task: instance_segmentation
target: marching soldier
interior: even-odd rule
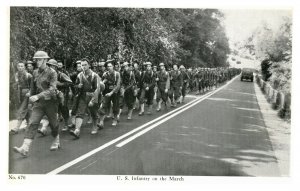
[[[60,148],[59,134],[59,130],[57,118],[57,112],[58,104],[56,92],[57,74],[53,69],[49,68],[46,64],[49,57],[47,53],[43,51],[37,51],[33,57],[36,61],[38,69],[34,71],[33,76],[33,80],[31,84],[29,101],[33,103],[32,113],[30,119],[29,125],[25,132],[25,137],[23,143],[21,147],[14,147],[14,151],[21,154],[22,156],[27,157],[30,148],[33,140],[35,136],[40,122],[45,114],[48,118],[54,139],[51,145],[50,150],[56,150]]]
[[[18,71],[15,75],[16,89],[17,87],[19,107],[18,112],[18,119],[16,127],[15,127],[11,129],[11,133],[14,134],[18,133],[20,126],[25,118],[28,124],[29,117],[30,115],[29,102],[30,90],[30,86],[32,82],[32,75],[25,70],[25,66],[24,63],[18,63],[17,67]]]
[[[208,68],[205,68],[204,72],[204,76],[205,90],[204,89],[205,92],[208,91],[209,85],[209,73]]]
[[[202,85],[203,81],[203,77],[201,69],[199,69],[201,68],[197,69],[197,71],[195,75],[196,80],[196,84],[198,85],[196,85],[197,91],[196,95],[201,94]]]
[[[182,75],[183,83],[183,85],[181,90],[181,94],[182,98],[181,101],[183,104],[186,94],[187,88],[189,85],[188,86],[189,81],[189,77],[187,72],[186,71],[185,67],[182,65],[180,67],[180,71]]]
[[[192,82],[193,84],[193,79],[192,68],[188,68],[187,70],[187,74],[189,78],[187,90],[187,93],[191,92],[193,88],[192,85],[193,87]]]
[[[67,75],[68,76],[70,76],[69,72],[65,69],[64,70],[64,66],[62,62],[63,61],[57,61],[57,71],[60,72],[61,72]]]
[[[70,97],[72,97],[71,119],[71,123],[68,127],[68,129],[72,129],[75,128],[75,113],[72,111],[76,110],[78,103],[77,99],[78,97],[78,89],[76,87],[76,83],[77,77],[80,72],[82,72],[81,61],[77,60],[75,64],[76,64],[76,71],[72,72],[70,75],[70,79],[72,80],[72,84],[70,88],[71,89],[70,93]],[[64,128],[63,130],[65,130]]]
[[[139,82],[141,82],[142,72],[140,71],[138,63],[135,62],[133,66],[133,71],[135,78],[136,83],[134,91],[135,103],[134,109],[139,107],[136,107],[139,105],[139,101],[141,92],[141,88],[140,87],[141,83]]]
[[[48,63],[53,69],[57,71],[57,77],[58,81],[57,84],[57,88],[60,92],[63,97],[61,104],[60,102],[58,108],[58,113],[61,114],[64,120],[64,126],[62,129],[62,131],[67,131],[68,129],[68,124],[70,116],[69,115],[69,110],[68,106],[69,102],[69,92],[72,81],[69,76],[67,72],[63,70],[63,66],[61,62],[60,63],[55,61],[54,59],[50,59],[48,62]]]
[[[140,82],[141,92],[140,100],[141,108],[139,115],[144,115],[144,111],[145,101],[148,106],[148,109],[147,114],[152,114],[153,101],[154,95],[154,89],[156,80],[155,77],[154,73],[151,67],[151,62],[147,62],[145,63],[146,67],[146,71],[145,71],[142,73],[142,77]]]
[[[133,106],[135,101],[134,91],[135,81],[135,77],[133,72],[130,68],[131,63],[130,65],[128,62],[124,62],[123,65],[124,68],[122,72],[121,73],[121,96],[123,99],[120,106],[120,110],[122,109],[124,104],[123,105],[124,101],[128,109],[128,115],[127,119],[130,120],[132,119]],[[119,114],[120,116],[120,113]]]
[[[32,75],[33,75],[34,67],[33,62],[31,61],[27,61],[25,64],[27,72],[31,74]]]
[[[168,72],[166,71],[164,63],[160,63],[159,66],[160,66],[160,70],[157,74],[156,80],[158,89],[157,93],[157,97],[156,99],[158,104],[157,105],[157,109],[155,110],[160,111],[161,109],[161,103],[164,102],[165,107],[167,110],[168,95],[168,91],[170,88],[170,77]]]
[[[90,64],[88,60],[84,58],[81,62],[82,72],[78,74],[76,81],[76,88],[78,88],[77,103],[73,109],[72,114],[75,115],[75,130],[71,130],[70,133],[73,136],[77,139],[80,137],[80,130],[82,125],[83,119],[87,109],[89,109],[92,119],[92,129],[91,133],[92,135],[97,134],[98,130],[97,124],[98,116],[97,112],[99,104],[98,105],[99,93],[99,79],[100,79],[98,75],[90,69]]]
[[[154,98],[156,101],[158,88],[157,86],[157,82],[155,83],[154,92]],[[153,68],[153,70],[155,78],[157,78],[157,74],[158,70],[157,71],[157,66],[154,65]]]
[[[119,102],[120,90],[121,80],[120,73],[114,70],[114,67],[112,63],[112,60],[108,60],[106,64],[107,70],[108,71],[103,74],[103,83],[105,84],[105,88],[103,92],[103,101],[102,105],[101,114],[103,114],[103,116],[101,116],[99,125],[102,129],[104,126],[104,121],[105,117],[109,114],[111,106],[111,104],[113,104],[112,108],[114,117],[113,120],[112,126],[117,126],[118,121],[117,120],[117,116],[119,113]]]
[[[101,59],[99,63],[99,67],[98,74],[101,79],[103,78],[103,74],[105,73],[105,60],[103,59]]]
[[[173,71],[170,72],[170,86],[169,97],[171,101],[172,107],[176,107],[176,104],[179,103],[180,103],[179,100],[183,84],[183,80],[181,72],[178,69],[178,68],[177,64],[174,64],[173,67]]]

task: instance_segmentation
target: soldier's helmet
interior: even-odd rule
[[[165,66],[165,64],[164,63],[160,63],[159,66]]]
[[[145,64],[146,66],[150,65],[151,67],[152,63],[150,62],[146,62]]]
[[[52,65],[57,67],[58,65],[57,61],[54,59],[50,59],[47,63],[47,64]]]
[[[34,55],[33,59],[34,58],[35,59],[42,58],[46,59],[50,58],[46,52],[44,51],[37,51]]]
[[[181,64],[180,69],[184,69],[186,68],[182,65]]]
[[[124,68],[125,66],[129,66],[129,63],[128,62],[124,62],[123,64]]]

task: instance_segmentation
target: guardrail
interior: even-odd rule
[[[272,87],[269,82],[264,81],[261,76],[257,75],[255,76],[256,80],[256,81],[261,90],[265,95],[267,100],[272,106],[272,107],[274,110],[278,110],[278,116],[281,118],[286,119],[290,119],[291,115],[291,94],[289,93],[284,93],[277,90]]]

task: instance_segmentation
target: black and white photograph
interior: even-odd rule
[[[8,174],[12,178],[23,179],[31,175],[41,175],[46,177],[52,175],[88,175],[107,176],[119,182],[142,181],[146,182],[159,181],[182,182],[189,177],[291,177],[291,129],[293,108],[292,79],[296,73],[292,72],[293,52],[293,7],[274,8],[260,7],[255,8],[201,7],[179,8],[157,7],[71,6],[8,6],[9,39],[8,56],[8,79],[7,83],[9,127],[7,131],[8,143]]]

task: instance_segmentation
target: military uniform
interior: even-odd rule
[[[83,119],[87,109],[89,109],[92,119],[95,120],[98,118],[97,112],[99,104],[99,102],[98,81],[99,77],[95,72],[91,71],[90,74],[84,74],[84,72],[80,72],[77,77],[76,82],[77,87],[79,85],[77,84],[82,84],[82,88],[78,88],[77,101],[78,103],[73,107],[72,114],[76,116],[76,118],[80,118]],[[94,103],[93,106],[87,106],[90,101]]]
[[[174,70],[170,72],[170,86],[169,97],[173,104],[174,105],[176,101],[177,103],[179,96],[180,98],[181,91],[183,84],[183,78],[181,72],[178,70]],[[174,97],[174,101],[173,99]]]
[[[61,103],[60,104],[59,102],[58,111],[62,116],[64,120],[66,126],[68,125],[69,117],[69,106],[68,108],[69,100],[69,95],[70,87],[72,83],[72,81],[68,75],[69,74],[65,73],[59,71],[57,72],[58,78],[57,88],[62,94],[64,99],[63,99]],[[65,126],[64,128],[66,128]]]
[[[52,135],[55,138],[51,145],[50,150],[56,150],[60,148],[59,134],[59,130],[57,118],[57,114],[58,102],[56,85],[57,83],[57,74],[55,70],[47,66],[46,62],[49,57],[47,53],[43,51],[37,51],[34,55],[33,59],[36,59],[39,66],[39,68],[33,72],[33,78],[32,82],[30,86],[30,96],[29,100],[33,102],[33,106],[32,111],[29,122],[29,125],[25,132],[25,136],[21,147],[13,147],[14,151],[20,154],[24,157],[27,157],[30,148],[33,140],[37,132],[40,122],[45,114],[48,118]]]
[[[181,71],[182,75],[183,83],[181,92],[182,98],[183,101],[184,99],[184,98],[186,95],[186,93],[189,81],[189,77],[186,71]]]
[[[22,73],[19,72],[15,74],[16,85],[18,90],[18,101],[20,105],[18,111],[18,120],[21,120],[26,119],[28,122],[30,115],[29,102],[29,98],[25,95],[30,92],[30,86],[32,82],[33,78],[31,74],[25,71],[26,72]]]
[[[121,81],[120,77],[120,73],[116,71],[113,71],[111,74],[108,70],[103,76],[103,81],[105,85],[105,88],[103,92],[104,97],[103,102],[103,109],[105,114],[108,115],[110,110],[111,104],[112,102],[113,106],[113,113],[115,116],[118,115],[119,109],[119,105],[120,89]],[[113,94],[109,97],[104,95],[111,92],[113,92]]]
[[[142,77],[140,82],[141,92],[140,101],[141,103],[145,103],[145,101],[147,105],[152,105],[153,103],[154,94],[155,80],[155,76],[153,71],[151,70],[152,71],[147,71],[143,72]],[[147,86],[150,89],[146,90]]]
[[[161,98],[165,104],[168,100],[168,93],[165,92],[166,88],[168,91],[170,88],[170,77],[168,72],[166,71],[159,71],[157,74],[157,85],[158,89],[157,94],[157,102],[159,102]]]
[[[123,92],[124,90],[123,97],[124,98],[123,101],[121,103],[120,108],[123,108],[124,103],[124,101],[128,109],[129,110],[133,109],[134,101],[135,103],[134,91],[135,79],[133,71],[129,71],[123,70],[125,71],[121,72],[121,88]]]
[[[38,129],[40,122],[44,115],[46,115],[49,121],[50,126],[53,137],[57,137],[59,129],[57,120],[58,104],[56,88],[57,80],[57,75],[56,71],[52,69],[47,66],[44,70],[38,69],[34,71],[33,76],[33,82],[32,82],[30,95],[38,95],[39,100],[34,103],[33,106],[28,129],[25,132],[25,138],[32,139],[34,138]]]
[[[10,130],[10,133],[14,134],[18,133],[20,127],[24,119],[26,119],[27,123],[29,122],[29,119],[31,111],[31,104],[29,104],[29,98],[27,94],[29,94],[30,90],[30,86],[32,82],[32,75],[24,70],[24,72],[17,72],[15,75],[15,88],[17,89],[18,105],[19,108],[17,112],[17,116],[18,122],[17,120],[17,125]]]
[[[135,90],[135,97],[138,99],[140,99],[141,92],[141,88],[140,84],[141,86],[142,72],[139,70],[135,69],[133,70],[134,74],[136,83]]]

